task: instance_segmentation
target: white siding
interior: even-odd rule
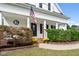
[[[0,12],[0,25],[2,25],[2,12]]]
[[[27,19],[18,18],[14,17],[16,18],[12,17],[5,17],[4,21],[4,25],[16,27],[27,27]],[[18,20],[19,22],[18,26],[17,24],[16,26],[13,22],[14,20]]]
[[[60,13],[60,12],[56,6],[54,6],[56,5],[52,3],[51,6],[52,4],[51,8],[52,10],[50,11],[54,11]]]
[[[61,13],[60,10],[61,9],[57,9],[59,8],[54,4],[56,3],[50,3],[51,5],[51,12],[55,11],[56,12]],[[48,10],[49,12],[48,7],[48,3],[42,3],[42,9]],[[39,3],[30,3],[32,4],[39,8],[40,8],[39,5]]]
[[[48,10],[48,3],[43,3],[43,9]]]

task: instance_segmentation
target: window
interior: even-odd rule
[[[55,26],[53,25],[50,26],[52,27],[50,28],[55,29]]]
[[[19,25],[19,21],[18,20],[14,20],[13,23],[13,24],[18,25]]]
[[[39,7],[42,8],[42,3],[39,3]]]
[[[43,31],[43,24],[40,24],[40,33],[44,32]]]
[[[37,24],[33,23],[31,23],[31,28],[33,32],[33,36],[37,36]]]
[[[50,28],[49,27],[49,25],[46,25],[46,29]]]
[[[63,15],[63,13],[59,13],[62,15]]]
[[[48,3],[48,8],[49,12],[51,9],[51,5],[52,4]]]
[[[53,25],[51,25],[51,30],[53,27]]]

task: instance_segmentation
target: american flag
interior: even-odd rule
[[[37,20],[36,20],[34,11],[32,6],[31,5],[30,12],[30,16],[31,16],[34,23],[37,23]]]

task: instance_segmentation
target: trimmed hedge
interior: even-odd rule
[[[0,40],[6,40],[5,37],[5,35],[8,35],[8,34],[11,35],[11,37],[15,40],[14,43],[15,41],[15,46],[22,45],[32,44],[32,30],[27,28],[19,27],[21,28],[17,27],[12,27],[4,26],[0,26]],[[15,36],[17,37],[14,37]],[[7,34],[6,34],[6,33],[7,33]]]
[[[48,29],[47,31],[48,35],[47,33],[49,40],[49,41],[62,42],[66,42],[75,41],[79,40],[79,31],[78,31],[74,29],[62,30],[64,29]]]

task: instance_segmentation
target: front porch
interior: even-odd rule
[[[33,23],[33,20],[29,17],[31,16],[17,14],[8,12],[0,12],[0,25],[4,25],[16,27],[24,27],[31,28],[33,32],[33,36],[37,38],[47,38],[47,34],[45,30],[46,29],[54,28],[58,29],[62,29],[66,30],[67,28],[67,24],[65,23],[55,21],[47,20],[49,19],[36,18],[37,22],[38,23]]]

